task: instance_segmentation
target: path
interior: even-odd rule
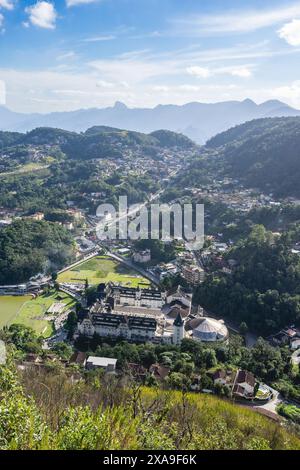
[[[300,363],[300,348],[293,352],[293,353],[291,357],[292,364],[295,365],[299,365]]]

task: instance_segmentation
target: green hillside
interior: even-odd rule
[[[247,186],[260,188],[265,191],[274,192],[279,196],[300,196],[299,178],[300,174],[300,117],[285,117],[283,118],[270,118],[251,121],[231,129],[218,135],[207,142],[207,149],[216,153],[219,160],[219,166],[225,175],[241,178]]]
[[[85,381],[70,381],[71,371],[52,367],[47,370],[27,369],[18,377],[11,362],[8,366],[0,366],[0,449],[52,449],[73,450],[77,449],[96,450],[130,450],[134,449],[157,450],[213,450],[300,449],[300,440],[283,427],[252,411],[211,396],[143,388],[128,383],[124,386],[114,377],[104,379],[92,373]]]
[[[17,220],[7,227],[3,228],[0,232],[0,284],[16,284],[28,281],[29,278],[39,273],[56,271],[69,262],[73,260],[74,254],[73,240],[69,232],[64,228],[54,223],[43,221],[37,221],[29,220]]]

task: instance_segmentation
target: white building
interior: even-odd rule
[[[180,345],[182,340],[184,337],[184,332],[185,334],[184,327],[184,321],[182,318],[180,313],[179,312],[173,324],[173,344],[178,345]]]
[[[232,391],[233,395],[244,398],[252,398],[254,395],[254,390],[256,381],[254,375],[250,372],[242,370],[238,370],[238,371],[235,378],[233,387]]]
[[[192,320],[188,323],[188,329],[192,338],[198,341],[203,342],[220,342],[226,340],[228,337],[228,330],[223,321],[211,318],[205,317],[199,317]]]
[[[146,263],[150,261],[151,261],[151,253],[150,249],[146,249],[146,250],[134,252],[133,257],[133,261],[139,263]]]
[[[95,314],[91,314],[80,323],[78,325],[78,332],[85,336],[92,337],[96,334],[101,337],[116,339],[117,338],[135,342],[141,342],[152,341],[155,339],[157,327],[157,321],[153,318],[134,316],[112,313],[99,313]]]
[[[171,304],[175,301],[178,301],[187,307],[188,307],[190,313],[192,302],[192,294],[190,294],[184,291],[184,289],[180,286],[178,286],[167,293],[166,299],[166,303]]]
[[[114,372],[116,368],[117,360],[117,359],[112,358],[89,356],[86,361],[85,364],[86,369],[90,370],[99,368],[103,369],[107,372]]]
[[[149,289],[145,289],[122,287],[112,287],[112,296],[114,300],[115,305],[126,306],[144,307],[161,309],[165,302],[165,294],[157,290]]]

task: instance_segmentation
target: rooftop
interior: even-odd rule
[[[104,357],[89,356],[86,362],[88,365],[88,363],[92,364],[96,366],[103,367],[107,367],[110,365],[111,365],[115,366],[117,362],[117,359]]]
[[[196,318],[192,320],[188,323],[188,329],[193,331],[193,338],[203,341],[220,341],[226,339],[228,335],[228,331],[226,327],[223,322],[212,318],[204,317],[199,317],[201,318]]]

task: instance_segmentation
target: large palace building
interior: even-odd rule
[[[154,341],[157,328],[157,321],[153,318],[140,317],[104,312],[102,313],[92,314],[85,318],[79,326],[79,331],[82,335],[92,337],[95,333],[99,336],[113,339],[117,338],[135,342],[139,342]]]
[[[179,286],[175,289],[166,293],[151,289],[132,288],[108,285],[101,296],[90,308],[85,310],[78,324],[77,334],[92,338],[95,334],[103,338],[120,339],[132,342],[145,342],[179,344],[184,337],[189,337],[202,342],[213,342],[226,340],[229,334],[223,322],[203,317],[203,309],[199,309],[195,314],[191,312],[192,296]]]
[[[160,309],[165,303],[165,294],[157,290],[151,289],[144,289],[124,287],[117,287],[113,286],[111,290],[111,294],[114,300],[115,305],[120,306],[130,306],[152,308],[156,308]]]

